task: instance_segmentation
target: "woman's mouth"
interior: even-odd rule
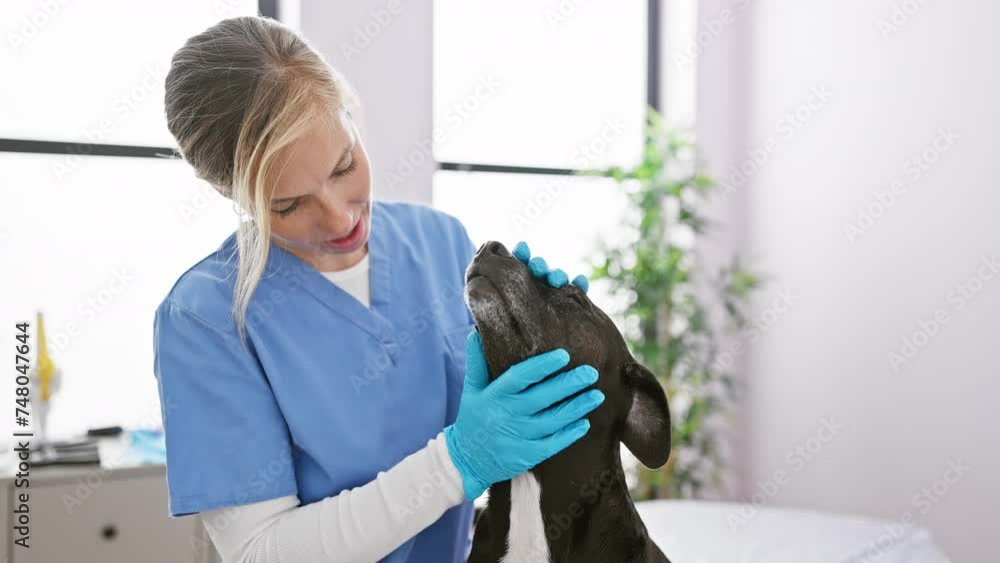
[[[364,216],[362,215],[358,220],[349,234],[342,238],[327,240],[322,243],[324,247],[337,250],[349,249],[358,243],[361,239],[364,233]]]

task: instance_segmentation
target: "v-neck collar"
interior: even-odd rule
[[[288,269],[294,272],[300,272],[301,287],[330,309],[385,344],[391,334],[392,326],[389,320],[391,289],[390,285],[391,267],[390,248],[386,238],[389,234],[385,219],[385,210],[379,202],[373,202],[371,209],[371,225],[368,243],[370,282],[370,308],[365,306],[342,288],[326,279],[319,271],[298,257],[271,241],[268,261],[269,265],[265,272],[275,268],[274,273],[264,275],[278,275],[281,269]]]

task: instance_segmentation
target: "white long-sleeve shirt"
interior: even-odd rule
[[[442,432],[428,442],[427,446],[410,455],[389,470],[381,472],[368,483],[302,507],[296,494],[248,504],[203,511],[201,515],[206,529],[224,563],[361,562],[370,563],[381,559],[442,516],[444,512],[465,500],[461,476],[451,460]],[[359,263],[345,270],[320,273],[370,308],[368,254]]]
[[[462,480],[449,455],[442,431],[424,447],[366,484],[301,507],[297,496],[292,495],[249,504],[206,511],[201,513],[207,531],[224,563],[361,562],[370,563],[381,559],[442,516],[448,509],[464,501]]]

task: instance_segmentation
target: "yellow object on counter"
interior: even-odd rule
[[[41,392],[41,401],[47,401],[50,399],[52,392],[52,384],[55,373],[55,367],[48,353],[44,328],[43,316],[40,310],[37,314],[37,325],[38,329],[37,338],[37,344],[38,352],[36,368]]]

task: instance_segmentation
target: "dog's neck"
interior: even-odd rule
[[[496,483],[490,487],[490,498],[483,520],[477,529],[470,563],[592,563],[614,561],[642,563],[670,563],[652,541],[631,499],[621,462],[622,439],[625,432],[624,417],[610,424],[598,417],[599,424],[593,423],[586,435],[561,452],[512,480]],[[605,364],[612,366],[624,365],[626,359],[612,355]],[[602,368],[602,376],[618,377],[621,370],[615,369],[606,375]]]
[[[591,512],[603,503],[612,499],[615,505],[620,498],[628,498],[629,494],[620,459],[620,444],[610,429],[601,429],[592,427],[588,433],[562,455],[558,455],[536,466],[532,471],[538,478],[543,488],[543,506],[545,516],[550,517],[550,511]],[[575,503],[580,510],[573,508]]]
[[[562,454],[549,459],[531,470],[540,488],[540,509],[544,536],[554,561],[560,556],[586,554],[589,560],[597,561],[614,560],[626,550],[637,549],[645,539],[645,529],[631,502],[620,461],[620,446],[616,435],[612,436],[612,431],[592,427],[587,435]],[[490,509],[505,512],[498,515],[510,525],[511,503],[524,502],[523,498],[515,500],[513,496],[517,494],[508,483],[497,490],[512,497],[494,505],[491,499]]]

